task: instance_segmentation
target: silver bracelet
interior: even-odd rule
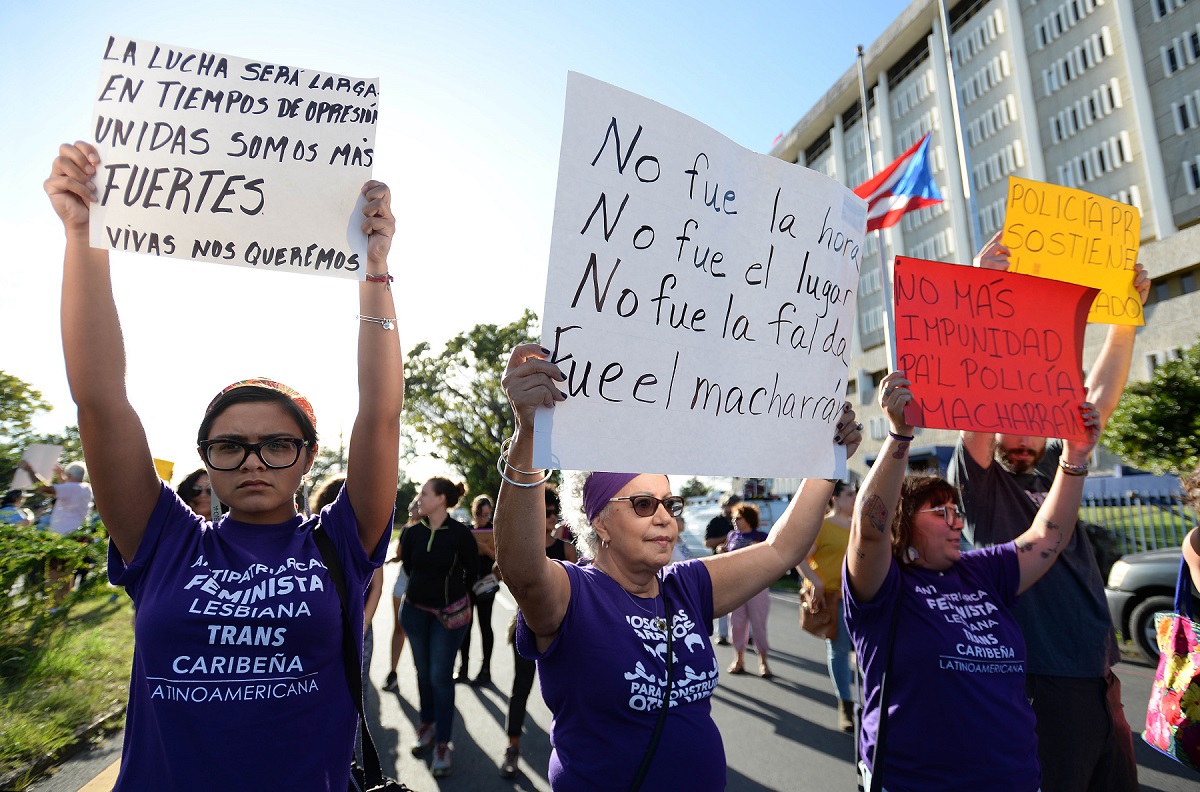
[[[357,315],[357,319],[378,324],[385,330],[389,331],[395,329],[396,325],[394,319],[368,316],[359,314]]]
[[[497,462],[497,470],[504,481],[519,488],[533,488],[542,484],[550,478],[553,471],[548,468],[537,471],[525,471],[512,465],[508,458],[510,449],[514,438],[510,436],[503,442]],[[516,481],[508,477],[505,472],[506,468],[511,468],[514,472],[531,476],[542,476],[538,480],[526,483]]]

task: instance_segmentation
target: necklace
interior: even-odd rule
[[[667,624],[664,613],[663,617],[658,616],[658,596],[653,597],[653,610],[648,610],[635,598],[609,574],[600,567],[593,564],[595,568],[602,572],[617,584],[620,589],[637,608],[650,616],[650,620],[655,629],[665,634],[667,628]],[[659,579],[659,592],[661,593],[662,587],[662,583]]]

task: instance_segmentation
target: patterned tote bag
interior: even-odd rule
[[[1156,625],[1160,658],[1155,680],[1150,697],[1143,739],[1151,746],[1194,770],[1200,770],[1200,625],[1192,617],[1192,582],[1186,562],[1181,560],[1181,569],[1178,580],[1173,614],[1159,614]]]

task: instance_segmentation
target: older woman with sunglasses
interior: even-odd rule
[[[102,165],[95,147],[83,142],[61,146],[44,186],[66,232],[62,295],[62,335],[66,369],[98,510],[110,535],[109,580],[125,588],[137,607],[134,654],[121,768],[115,790],[290,789],[347,790],[358,713],[345,680],[342,605],[327,568],[336,562],[344,572],[352,636],[362,648],[364,592],[374,568],[382,564],[394,510],[403,386],[402,359],[385,265],[395,227],[388,187],[377,181],[364,184],[361,228],[367,235],[366,281],[358,286],[358,312],[382,321],[361,324],[357,349],[359,408],[352,430],[345,486],[333,503],[311,519],[298,514],[294,495],[317,454],[316,419],[309,401],[287,386],[267,379],[243,380],[224,389],[208,405],[198,430],[198,446],[214,495],[229,511],[216,525],[191,511],[156,475],[144,428],[126,393],[122,332],[111,286],[108,251],[89,246],[89,215]],[[246,338],[262,338],[253,318],[256,303],[247,290],[238,304],[222,307],[229,320],[245,325]],[[301,310],[285,322],[291,331],[302,330],[308,320]],[[329,541],[328,554],[321,551],[313,534],[318,523]]]
[[[893,427],[863,485],[854,512],[843,583],[847,623],[864,677],[865,699],[859,750],[867,789],[873,771],[887,792],[974,790],[1034,791],[1040,786],[1034,715],[1024,692],[1025,643],[1012,610],[1018,598],[1050,569],[1075,527],[1089,457],[1099,431],[1099,415],[1091,404],[1083,403],[1079,410],[1090,439],[1084,442],[1067,440],[1056,478],[1031,527],[1012,543],[961,553],[959,541],[963,525],[953,485],[935,476],[904,476],[913,428],[905,422],[904,409],[913,397],[903,372],[892,372],[880,384],[880,404]]]
[[[543,696],[553,714],[549,781],[554,790],[667,789],[724,790],[726,771],[722,739],[711,716],[710,697],[720,672],[707,632],[713,617],[731,612],[802,560],[820,526],[833,485],[823,480],[806,480],[765,541],[728,553],[669,565],[678,530],[674,517],[682,512],[684,500],[672,494],[666,475],[602,472],[575,475],[568,496],[582,512],[571,521],[577,547],[590,564],[572,565],[546,558],[544,499],[532,470],[534,413],[565,398],[556,385],[566,379],[537,344],[514,349],[503,381],[518,427],[507,456],[495,519],[497,562],[520,609],[516,640],[520,653],[537,661]],[[835,439],[853,453],[862,438],[848,403],[839,417]],[[665,696],[671,697],[667,717],[659,719]]]

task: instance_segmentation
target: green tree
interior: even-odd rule
[[[1200,465],[1200,340],[1179,359],[1160,365],[1149,382],[1134,383],[1128,386],[1105,428],[1102,441],[1107,448],[1138,466],[1156,473],[1186,474]]]
[[[519,319],[507,325],[481,324],[452,338],[440,353],[434,354],[427,342],[418,343],[407,357],[405,366],[406,390],[404,419],[410,433],[429,443],[431,456],[443,461],[465,479],[470,496],[486,494],[494,498],[498,492],[501,481],[496,465],[502,441],[512,435],[516,426],[501,382],[510,352],[516,345],[536,341],[538,333],[536,313],[526,310]]]
[[[39,415],[50,411],[52,407],[32,385],[4,371],[0,371],[0,486],[6,486],[18,469],[23,450],[30,444],[39,443],[59,445],[63,446],[60,462],[82,460],[82,452],[77,426],[66,427],[60,434],[37,434],[32,429],[33,420]]]
[[[685,498],[708,495],[711,489],[694,477],[687,480],[678,494]]]

